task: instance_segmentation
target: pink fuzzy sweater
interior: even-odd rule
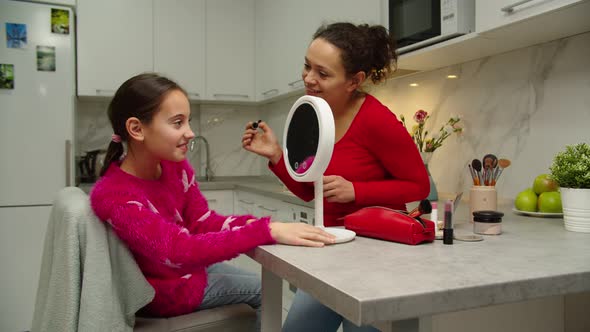
[[[257,219],[251,215],[233,216],[222,216],[209,209],[206,200],[198,188],[192,167],[185,161],[177,163],[162,161],[162,176],[157,180],[142,180],[121,170],[118,163],[112,163],[106,173],[95,185],[90,195],[91,204],[95,213],[100,219],[109,223],[120,238],[128,245],[145,277],[155,290],[155,298],[145,309],[149,314],[157,316],[174,316],[195,311],[201,303],[207,282],[206,268],[212,264],[233,258],[259,245],[274,243],[269,227],[270,218],[264,217],[246,225],[247,219]]]

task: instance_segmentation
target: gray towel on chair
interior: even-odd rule
[[[153,299],[154,291],[144,277],[127,247],[106,224],[98,220],[91,209],[87,195],[81,189],[74,187],[66,187],[59,192],[53,205],[45,239],[41,270],[32,327],[32,331],[132,331],[135,320],[135,313]]]

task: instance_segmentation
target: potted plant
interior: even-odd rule
[[[458,116],[451,116],[447,122],[441,126],[438,132],[434,131],[428,136],[429,132],[426,128],[426,124],[430,116],[425,110],[419,110],[414,114],[413,118],[416,123],[411,129],[407,127],[404,115],[400,115],[400,119],[403,125],[409,132],[419,151],[427,170],[430,182],[430,192],[427,199],[431,201],[438,201],[438,194],[435,183],[432,178],[428,165],[434,151],[440,147],[446,139],[454,133],[460,134],[465,130],[459,123],[462,119]]]
[[[590,233],[590,146],[584,142],[576,145],[569,145],[555,156],[552,166],[550,167],[551,177],[559,183],[564,216],[564,224],[566,229],[572,231]]]

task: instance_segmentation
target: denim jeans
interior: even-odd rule
[[[207,270],[208,276],[208,284],[205,290],[204,297],[199,309],[207,309],[229,304],[245,303],[257,311],[257,321],[256,325],[257,331],[260,331],[261,284],[260,277],[256,274],[242,270],[226,263],[218,263],[210,266]]]
[[[286,319],[283,325],[282,332],[298,332],[302,331],[309,332],[336,332],[341,323],[343,327],[343,332],[379,332],[376,328],[369,326],[358,327],[337,313],[321,303],[308,294],[300,290],[297,290]]]

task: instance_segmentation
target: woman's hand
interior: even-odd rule
[[[314,247],[322,247],[326,244],[333,244],[335,241],[335,236],[326,232],[323,229],[303,223],[294,223],[272,222],[271,221],[270,226],[271,235],[278,243],[290,245]]]
[[[253,152],[269,159],[273,165],[277,164],[282,156],[282,149],[275,135],[270,127],[264,122],[259,122],[258,127],[261,131],[252,128],[252,123],[248,123],[242,138],[242,145],[245,150]]]
[[[342,203],[346,203],[355,201],[355,195],[353,183],[349,181],[340,176],[334,175],[323,176],[323,193],[325,198],[327,202]]]

